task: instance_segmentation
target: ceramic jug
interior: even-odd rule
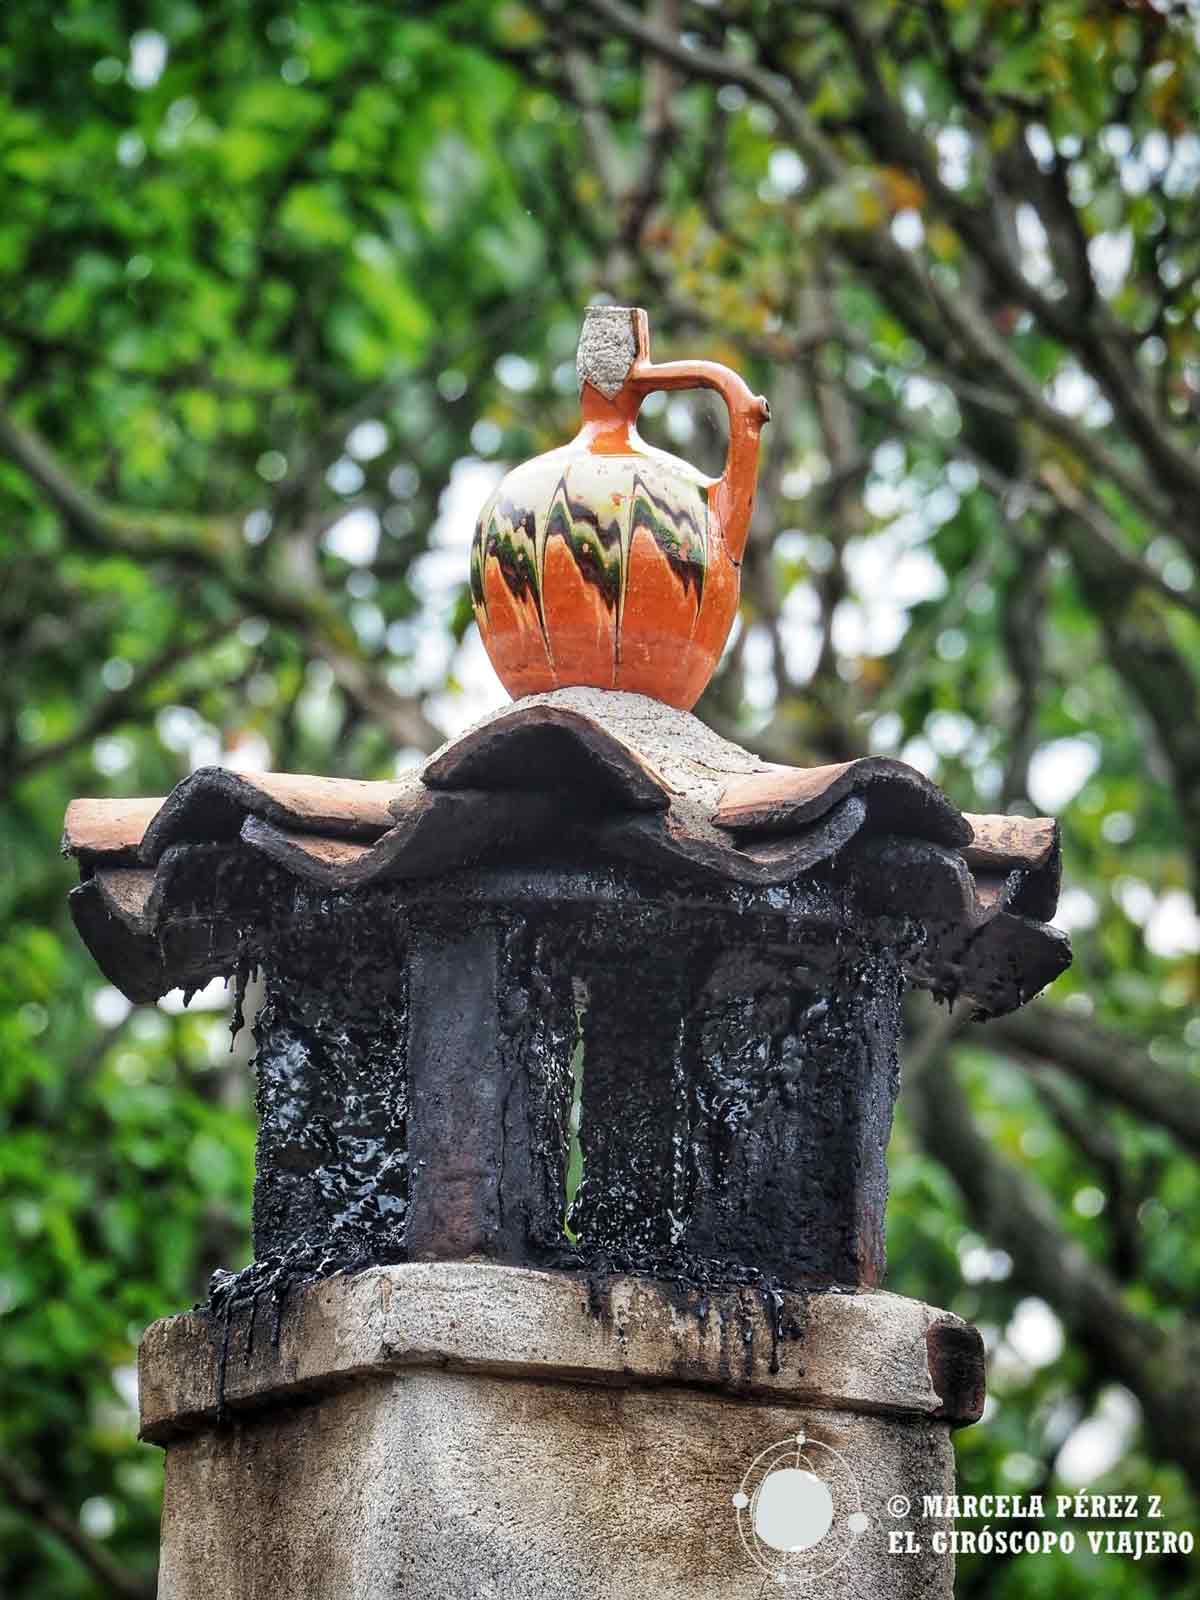
[[[517,467],[505,477],[480,513],[471,550],[471,593],[479,629],[495,671],[513,698],[575,684],[638,692],[687,710],[697,701],[715,669],[738,606],[740,564],[752,513],[761,429],[770,409],[730,368],[707,361],[650,362],[647,314],[641,309],[605,305],[587,308],[577,358],[583,424],[574,441]],[[716,480],[643,441],[635,430],[639,407],[653,390],[715,388],[729,409],[730,433],[725,472]]]

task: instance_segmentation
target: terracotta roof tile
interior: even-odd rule
[[[967,814],[966,819],[972,830],[972,840],[963,850],[964,857],[973,870],[986,871],[1006,870],[1015,865],[1031,870],[1047,866],[1058,849],[1058,825],[1054,819],[1042,817]]]
[[[984,1011],[1008,1010],[1049,981],[1070,960],[1066,938],[1044,925],[1057,903],[1060,867],[1057,828],[1049,819],[963,816],[930,781],[903,763],[879,756],[815,770],[772,767],[715,734],[688,714],[632,694],[573,689],[530,698],[493,715],[436,754],[422,771],[385,784],[202,769],[162,800],[76,801],[68,813],[64,847],[79,857],[86,882],[71,899],[80,931],[109,976],[136,999],[219,970],[237,944],[237,929],[204,925],[208,879],[194,871],[198,858],[267,860],[301,880],[341,893],[393,880],[424,880],[478,864],[557,863],[558,868],[605,869],[631,862],[664,878],[768,891],[819,869],[856,884],[884,916],[917,917],[930,933],[910,963],[915,976],[930,988],[970,994]]]
[[[75,799],[67,810],[62,850],[68,854],[99,859],[133,855],[152,865],[169,846],[180,842],[236,838],[245,815],[259,815],[285,827],[346,838],[375,839],[394,824],[388,804],[402,800],[421,785],[414,775],[405,782],[376,782],[271,773],[245,773],[218,767],[197,769],[165,798],[126,800]]]
[[[349,839],[376,838],[393,824],[388,804],[402,797],[412,785],[267,773],[245,773],[214,767],[197,770],[172,791],[147,827],[139,852],[142,861],[156,862],[167,847],[180,842],[236,838],[246,814],[259,815],[282,826]]]
[[[971,816],[967,818],[974,831],[973,843],[961,852],[967,864],[976,875],[1018,873],[1019,881],[1014,892],[1013,908],[1033,918],[1049,921],[1056,913],[1061,885],[1061,854],[1059,826],[1054,819],[1039,817]]]
[[[933,782],[905,763],[888,757],[867,757],[841,764],[803,769],[782,767],[737,778],[725,788],[713,819],[719,827],[732,831],[762,834],[786,833],[820,816],[849,793],[861,793],[866,799],[872,824],[882,831],[913,835],[948,845],[968,845],[972,837],[970,826]]]
[[[72,800],[66,812],[62,842],[62,853],[80,857],[131,858],[135,856],[148,824],[163,804],[162,798],[108,799],[81,799]]]
[[[520,705],[472,730],[434,756],[422,771],[423,782],[436,789],[543,790],[550,784],[589,792],[603,805],[635,810],[662,810],[668,806],[675,791],[640,753],[583,712],[568,707],[539,704],[528,707]]]
[[[471,863],[492,852],[506,852],[547,832],[561,813],[561,800],[551,795],[503,796],[480,790],[443,792],[418,787],[395,812],[393,826],[370,845],[349,850],[329,846],[341,843],[280,828],[259,816],[246,817],[241,830],[242,841],[312,881],[338,888],[350,888],[370,882],[430,877]]]
[[[105,867],[95,872],[95,882],[104,904],[125,927],[137,934],[147,934],[153,931],[157,912],[156,897],[162,886],[162,878],[152,869]]]

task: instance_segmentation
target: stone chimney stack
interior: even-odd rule
[[[84,879],[72,897],[77,926],[107,977],[135,1001],[259,970],[266,998],[254,1022],[260,1124],[251,1267],[215,1278],[207,1305],[150,1327],[141,1346],[142,1437],[167,1449],[161,1600],[482,1600],[736,1600],[781,1588],[882,1600],[951,1595],[954,1565],[919,1508],[953,1486],[950,1430],[980,1416],[984,1369],[978,1334],[954,1317],[883,1291],[885,1156],[896,1092],[901,989],[915,983],[988,1017],[1021,1005],[1063,969],[1070,953],[1050,919],[1058,892],[1057,833],[1048,820],[963,816],[918,772],[883,757],[810,770],[773,767],[719,738],[689,714],[638,694],[572,686],[526,698],[491,717],[395,784],[201,770],[164,800],[74,803],[64,840]],[[896,1554],[895,1533],[916,1532],[921,1551]]]
[[[1021,1005],[1070,961],[1066,939],[1047,925],[1058,896],[1058,833],[1050,820],[965,816],[912,767],[883,757],[803,770],[768,764],[714,734],[692,715],[734,620],[767,403],[728,368],[703,359],[652,363],[645,311],[589,307],[579,349],[581,430],[571,443],[510,470],[479,514],[468,575],[477,625],[499,677],[516,699],[394,784],[200,770],[164,800],[74,803],[64,845],[80,862],[75,922],[106,976],[133,1000],[258,972],[265,997],[254,1021],[259,1125],[251,1266],[215,1275],[205,1306],[151,1327],[140,1351],[142,1437],[167,1449],[160,1600],[645,1600],[739,1600],[772,1586],[882,1600],[951,1595],[954,1560],[924,1502],[953,1488],[950,1430],[981,1415],[985,1383],[980,1337],[957,1318],[883,1292],[886,1153],[897,1089],[901,991],[912,982],[988,1017]],[[642,443],[635,422],[648,393],[714,389],[729,409],[729,454],[719,479]]]

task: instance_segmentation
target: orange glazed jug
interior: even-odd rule
[[[595,305],[587,309],[578,351],[582,426],[574,441],[517,467],[505,477],[480,513],[471,550],[471,590],[476,618],[492,665],[513,698],[576,684],[631,691],[689,710],[710,680],[737,611],[741,560],[753,507],[761,428],[771,415],[765,398],[754,396],[736,372],[705,360],[650,363],[647,317],[642,309]],[[642,401],[655,390],[700,388],[717,389],[730,411],[730,440],[724,475],[715,480],[640,439],[635,424]]]

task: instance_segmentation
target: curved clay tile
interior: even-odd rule
[[[946,845],[968,845],[973,837],[970,825],[934,783],[906,763],[876,755],[841,764],[808,768],[776,767],[770,771],[737,778],[724,790],[713,821],[729,831],[762,834],[788,833],[820,816],[851,792],[865,796],[873,831],[913,835]]]
[[[63,853],[86,860],[95,858],[116,859],[134,859],[148,825],[163,804],[163,798],[77,799],[70,802],[65,816],[61,847]]]
[[[974,871],[1007,871],[1016,865],[1031,870],[1046,867],[1058,851],[1058,824],[1054,819],[1043,817],[967,814],[967,820],[972,828],[973,838],[962,854]]]
[[[522,703],[470,731],[435,755],[422,770],[422,782],[436,789],[543,790],[549,787],[586,790],[606,809],[661,810],[670,804],[672,791],[662,777],[637,752],[588,715],[569,706]]]
[[[839,870],[854,877],[864,906],[880,914],[910,919],[920,926],[923,938],[905,953],[905,965],[913,981],[952,1003],[961,996],[971,999],[981,1016],[997,1015],[1019,1007],[1066,969],[1071,959],[1070,941],[1063,932],[1018,911],[1024,876],[1021,869],[975,878],[961,853],[930,842],[910,838],[862,835],[840,861]]]
[[[688,798],[710,823],[724,788],[736,776],[771,771],[767,763],[713,731],[693,715],[640,694],[582,687],[574,687],[528,696],[485,717],[433,756],[421,773],[426,780],[446,787],[446,774],[457,769],[456,751],[489,747],[493,760],[501,761],[498,750],[523,728],[537,725],[546,711],[556,712],[555,725],[570,728],[579,750],[579,765],[574,769],[585,786],[591,785],[601,764],[630,771],[631,762],[674,800]],[[470,786],[499,788],[509,785],[490,780],[477,767]],[[555,781],[552,771],[542,780],[547,787]],[[466,786],[460,772],[452,786]]]
[[[101,900],[109,912],[133,934],[144,935],[154,931],[166,876],[151,869],[133,869],[106,867],[94,873],[94,880]]]
[[[151,924],[139,932],[113,908],[115,903],[125,902],[128,891],[120,882],[110,884],[110,893],[103,893],[99,873],[74,889],[69,896],[69,905],[76,928],[104,977],[131,1000],[137,1002],[152,1002],[175,986],[175,979],[168,973],[155,926]],[[129,876],[142,878],[146,875],[126,868],[113,868],[104,876],[116,880]]]
[[[203,769],[182,782],[165,800],[76,801],[68,812],[64,848],[79,858],[85,882],[71,897],[76,923],[104,972],[133,999],[151,998],[176,985],[195,985],[238,964],[246,906],[267,894],[278,872],[318,890],[350,894],[378,884],[424,882],[466,869],[527,871],[546,876],[546,894],[571,873],[614,876],[630,865],[653,873],[651,894],[680,895],[690,883],[712,895],[768,896],[802,881],[851,884],[862,905],[893,929],[912,980],[945,995],[966,995],[987,1015],[1011,1009],[1049,982],[1070,960],[1066,938],[1045,924],[1058,902],[1058,831],[1050,819],[963,816],[921,773],[882,756],[813,770],[773,767],[716,734],[687,712],[629,693],[573,688],[535,696],[491,715],[431,758],[425,769],[389,784]]]
[[[973,842],[962,851],[963,858],[975,874],[1005,874],[1017,869],[1023,875],[1014,900],[1014,908],[1033,918],[1047,920],[1053,917],[1057,908],[1061,882],[1060,826],[1054,819],[1042,817],[967,815],[974,834]]]
[[[389,803],[402,802],[421,787],[415,773],[398,782],[365,781],[273,773],[247,773],[219,767],[199,768],[163,798],[73,800],[67,809],[62,842],[63,853],[87,860],[136,859],[152,865],[175,843],[235,839],[246,815],[258,815],[283,827],[347,838],[374,839],[393,826]]]
[[[866,812],[861,798],[850,796],[816,824],[786,837],[735,849],[720,839],[713,841],[674,813],[628,814],[610,819],[563,816],[562,797],[552,792],[502,796],[482,790],[434,792],[412,806],[396,827],[369,846],[281,829],[256,817],[246,818],[240,839],[310,882],[341,890],[396,879],[424,879],[456,867],[482,863],[506,864],[515,859],[537,860],[546,857],[546,838],[577,843],[579,858],[592,867],[630,862],[694,880],[762,886],[782,884],[835,855],[861,828]]]
[[[849,795],[840,805],[813,824],[786,837],[735,847],[717,836],[714,843],[708,828],[699,828],[673,809],[664,816],[629,818],[589,832],[589,844],[604,860],[621,859],[650,867],[667,874],[756,887],[770,887],[787,883],[836,856],[861,829],[867,811],[860,798]]]
[[[313,882],[340,889],[400,879],[425,879],[490,857],[511,858],[513,852],[530,848],[562,815],[562,798],[553,794],[500,796],[481,790],[443,792],[418,788],[396,811],[391,829],[368,846],[283,829],[257,816],[246,817],[241,830],[242,841]]]
[[[348,838],[375,838],[393,825],[388,803],[401,798],[413,785],[268,773],[245,773],[217,767],[197,769],[171,792],[147,826],[139,851],[140,860],[155,863],[169,846],[186,841],[210,841],[236,838],[246,815],[255,814],[285,827]]]

